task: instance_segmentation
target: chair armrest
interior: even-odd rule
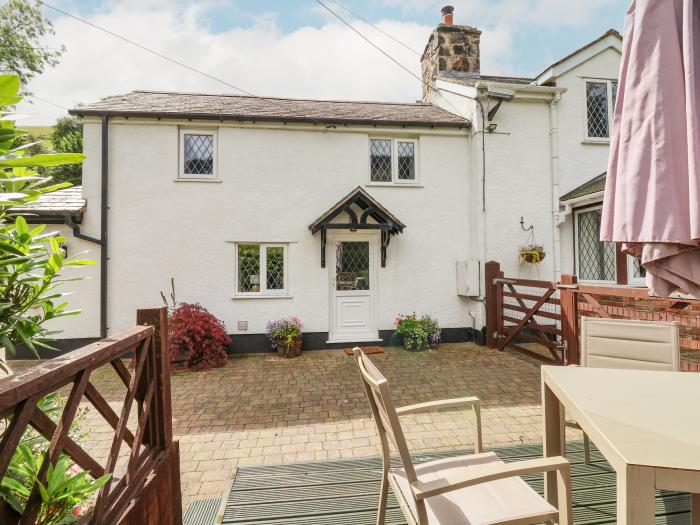
[[[494,463],[476,467],[470,472],[465,475],[455,476],[450,476],[432,481],[424,482],[416,481],[410,485],[417,500],[479,484],[500,479],[536,473],[554,471],[561,471],[566,477],[570,476],[570,463],[566,458],[559,456],[550,457],[509,463]]]
[[[477,397],[465,397],[463,398],[458,398],[433,401],[400,407],[396,409],[397,415],[406,415],[429,410],[465,406],[480,406],[480,399]]]

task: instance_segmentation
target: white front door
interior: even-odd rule
[[[327,259],[330,263],[330,320],[329,341],[334,342],[378,341],[376,314],[378,243],[378,235],[374,234],[350,233],[352,234],[329,236]]]

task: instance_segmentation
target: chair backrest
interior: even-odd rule
[[[679,334],[679,324],[674,322],[641,321],[635,320],[581,317],[581,366],[604,368],[621,368],[647,370],[678,371],[680,367]]]
[[[416,482],[416,475],[410,454],[389,389],[387,380],[362,351],[356,347],[353,351],[378,430],[382,444],[385,466],[389,463],[389,451],[387,439],[399,453],[409,482]]]

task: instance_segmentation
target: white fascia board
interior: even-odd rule
[[[572,213],[574,209],[592,204],[597,204],[603,201],[604,194],[604,190],[600,191],[565,201],[559,203],[565,207],[559,214],[558,226],[565,222],[567,216]]]
[[[540,74],[534,81],[534,85],[542,85],[550,82],[572,69],[591,59],[597,55],[610,48],[611,48],[622,54],[622,43],[618,38],[612,35],[608,35],[607,37],[576,53],[557,65],[550,67]]]

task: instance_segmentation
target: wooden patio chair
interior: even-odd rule
[[[580,325],[581,341],[580,366],[587,367],[671,371],[679,371],[680,365],[679,324],[675,322],[648,321],[604,318],[582,317]],[[590,440],[584,432],[584,462],[590,464]],[[582,430],[580,426],[574,421],[566,420],[565,427]]]
[[[494,452],[483,453],[480,418],[480,403],[478,398],[470,397],[429,402],[398,408],[394,406],[386,379],[359,348],[354,348],[353,352],[357,362],[381,441],[383,460],[383,467],[377,525],[382,525],[385,520],[389,485],[391,485],[409,525],[486,525],[490,524],[509,525],[525,525],[543,523],[555,523],[567,525],[572,524],[571,501],[570,465],[564,457],[543,458],[511,463],[503,463]],[[403,434],[398,417],[427,410],[461,406],[470,407],[475,425],[475,454],[444,458],[414,465]],[[559,496],[558,508],[552,506],[518,476],[556,470]],[[398,452],[404,468],[391,468],[389,442]]]

